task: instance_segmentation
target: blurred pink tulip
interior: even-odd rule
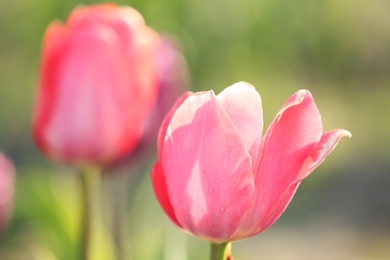
[[[158,160],[152,169],[152,181],[156,196],[163,209],[173,222],[181,228],[201,238],[218,243],[246,238],[262,232],[274,223],[284,211],[292,198],[300,182],[322,163],[343,136],[351,137],[347,130],[333,130],[324,134],[320,114],[309,91],[301,89],[288,99],[274,119],[264,136],[262,138],[263,122],[262,108],[260,96],[253,86],[245,83],[237,83],[227,88],[217,96],[211,91],[195,93],[187,93],[178,100],[164,120],[159,133],[158,142]]]
[[[158,89],[156,59],[159,37],[155,32],[146,26],[142,17],[137,11],[129,7],[122,7],[111,4],[100,4],[88,6],[80,6],[73,10],[65,25],[55,21],[47,28],[43,42],[43,48],[37,97],[33,122],[33,133],[35,141],[44,153],[57,160],[77,164],[105,164],[117,160],[130,152],[136,145],[140,137],[144,123],[155,101]]]
[[[14,178],[15,170],[13,165],[11,161],[7,157],[0,153],[0,232],[5,229],[9,221],[11,214],[13,201],[14,189]]]

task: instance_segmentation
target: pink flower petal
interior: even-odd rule
[[[301,180],[307,177],[315,168],[319,166],[334,149],[342,137],[346,137],[350,138],[352,136],[350,132],[346,130],[342,129],[336,129],[323,134],[319,142],[310,154],[310,155],[307,159],[299,177]]]
[[[13,164],[10,159],[0,152],[0,235],[2,235],[8,224],[12,214],[14,198],[15,174],[15,169]]]
[[[160,162],[158,162],[153,166],[152,171],[152,183],[155,195],[157,199],[164,211],[168,216],[177,226],[181,227],[180,223],[177,220],[172,207],[169,197],[167,192],[166,181]]]
[[[309,91],[302,90],[292,96],[283,107],[274,120],[263,139],[262,156],[260,166],[257,173],[256,180],[257,187],[270,189],[277,197],[295,180],[304,162],[319,141],[322,135],[322,121],[318,110]],[[271,199],[270,193],[263,191],[260,192],[267,194]],[[279,178],[274,178],[276,173]]]
[[[251,235],[258,233],[266,228],[263,224],[275,205],[286,190],[297,178],[304,163],[312,150],[321,138],[322,132],[322,124],[319,112],[310,93],[302,89],[290,97],[276,116],[263,139],[262,144],[262,151],[260,163],[255,179],[256,193],[250,209],[243,220],[241,233],[247,231]],[[267,220],[273,223],[280,214],[274,214],[275,219]],[[291,198],[286,197],[284,201],[289,201]],[[295,193],[291,192],[287,196],[291,196]],[[250,231],[250,227],[256,228]],[[280,207],[284,209],[282,204]]]
[[[152,169],[152,173],[151,177],[152,179],[152,183],[156,197],[164,211],[175,224],[181,227],[177,220],[175,215],[167,192],[166,179],[163,170],[161,166],[160,158],[162,154],[163,142],[168,126],[173,115],[176,110],[183,102],[188,96],[193,94],[190,92],[186,92],[177,100],[162,122],[158,136],[158,143],[157,141],[158,149],[158,160],[155,164]]]
[[[161,156],[161,152],[165,136],[172,117],[177,109],[189,96],[193,95],[193,93],[188,91],[178,98],[170,110],[166,115],[160,127],[160,130],[159,130],[157,143],[158,147],[158,155]]]
[[[292,199],[295,193],[299,186],[300,182],[294,182],[283,192],[275,203],[266,213],[267,214],[263,217],[263,221],[260,226],[259,224],[258,226],[259,230],[256,233],[260,232],[265,230],[273,224],[274,224],[276,220],[280,217],[287,207]]]
[[[62,54],[61,50],[64,44],[64,39],[66,36],[66,28],[58,22],[54,22],[50,24],[45,33],[43,41],[43,51],[41,57],[41,66],[39,88],[36,99],[36,108],[33,117],[33,136],[40,148],[47,153],[49,153],[49,147],[47,146],[43,130],[51,117],[52,112],[51,108],[55,101],[54,96],[56,96],[57,89],[55,88],[56,84],[56,80],[58,73],[59,60]]]
[[[174,114],[167,129],[163,145],[161,161],[166,180],[168,193],[176,218],[183,228],[200,237],[217,242],[227,241],[239,225],[241,216],[247,209],[254,191],[251,160],[242,138],[237,132],[232,120],[222,107],[212,91],[195,94],[187,98]]]
[[[217,96],[223,107],[233,121],[245,144],[252,160],[253,172],[256,170],[258,165],[261,140],[263,127],[263,117],[261,99],[259,94],[253,86],[247,83],[241,82],[228,87]]]
[[[275,204],[273,208],[268,212],[268,216],[264,218],[265,220],[262,224],[262,228],[266,229],[274,223],[284,211],[287,206],[294,195],[301,181],[309,175],[315,168],[319,166],[336,146],[342,137],[351,137],[350,132],[342,129],[337,129],[328,132],[323,135],[320,141],[312,151],[310,155],[306,160],[300,174],[297,178],[286,190]]]

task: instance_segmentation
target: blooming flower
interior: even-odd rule
[[[253,86],[245,83],[237,83],[227,88],[216,96],[213,91],[194,93],[187,93],[178,100],[164,120],[159,132],[158,143],[158,159],[152,170],[153,187],[157,198],[164,211],[177,226],[197,236],[215,243],[219,243],[246,238],[262,232],[276,221],[288,205],[301,181],[309,175],[329,154],[343,136],[351,137],[347,130],[338,129],[323,134],[322,123],[319,112],[309,91],[302,89],[289,98],[278,113],[262,138],[263,120],[262,109],[260,96]]]
[[[4,155],[0,152],[0,231],[3,231],[6,227],[8,222],[11,215],[13,201],[14,189],[14,180],[15,170],[13,165],[11,161]]]
[[[137,11],[129,7],[122,7],[111,4],[100,4],[88,6],[80,6],[73,10],[65,24],[55,21],[47,28],[44,38],[39,81],[35,111],[33,118],[33,136],[40,149],[50,157],[62,161],[78,164],[106,164],[122,157],[135,147],[141,134],[143,124],[154,103],[158,90],[156,61],[156,54],[159,43],[159,37],[155,32],[146,26],[142,17]]]

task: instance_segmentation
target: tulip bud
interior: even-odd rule
[[[106,164],[118,160],[131,151],[137,144],[142,132],[142,128],[149,112],[154,104],[158,89],[157,78],[157,68],[155,62],[160,39],[157,34],[146,26],[140,13],[129,7],[122,7],[111,4],[99,4],[88,6],[80,6],[73,10],[65,24],[55,21],[47,28],[44,38],[40,72],[35,109],[33,119],[33,136],[38,146],[47,156],[59,161],[75,164]]]

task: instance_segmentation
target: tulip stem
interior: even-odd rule
[[[233,260],[231,253],[231,242],[224,242],[226,243],[217,244],[211,243],[210,254],[210,260]]]
[[[117,176],[109,176],[112,183],[110,184],[114,187],[110,190],[111,198],[111,209],[112,213],[111,218],[111,229],[112,235],[115,245],[116,260],[126,260],[126,249],[125,245],[127,241],[126,230],[128,229],[126,219],[128,216],[128,206],[129,202],[128,197],[128,181],[130,175],[126,174],[118,173]]]
[[[87,167],[80,169],[82,197],[82,209],[81,232],[81,260],[114,259],[112,250],[112,243],[107,235],[107,231],[104,226],[101,208],[101,172],[99,168],[95,167]]]

